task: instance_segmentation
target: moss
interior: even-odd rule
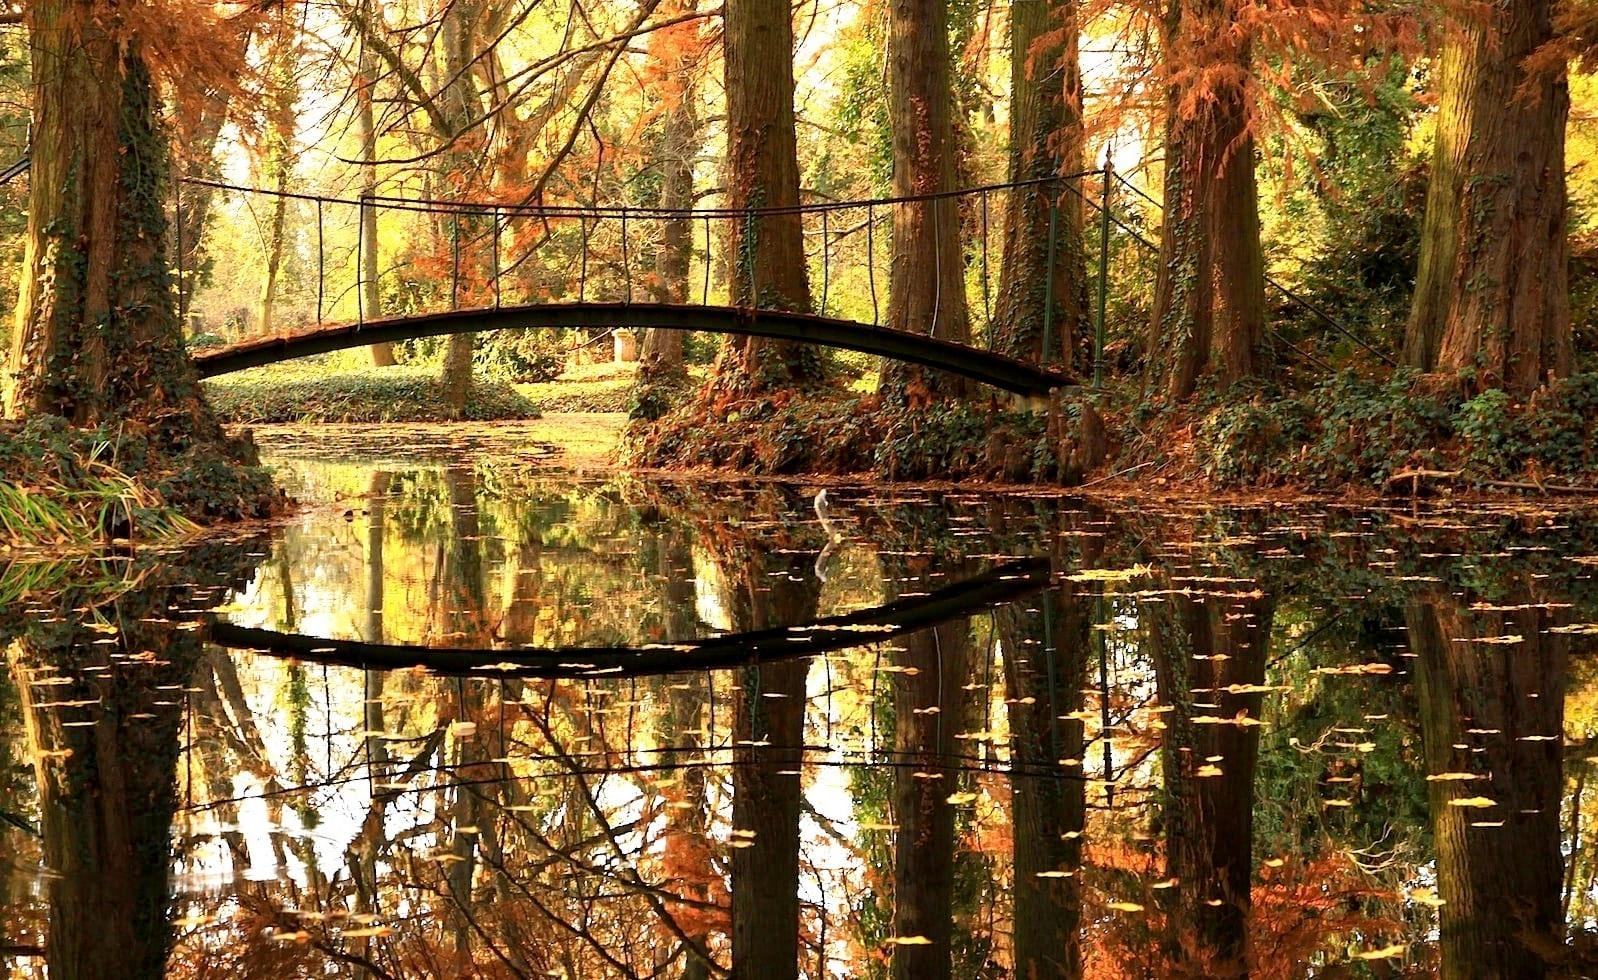
[[[307,422],[426,422],[452,420],[433,369],[407,366],[328,372],[323,368],[284,364],[207,381],[207,396],[218,415],[224,422],[257,424]],[[538,406],[507,382],[479,381],[472,386],[463,418],[472,422],[539,418]]]

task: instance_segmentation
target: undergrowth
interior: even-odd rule
[[[434,422],[454,419],[445,404],[433,369],[408,365],[329,372],[325,368],[286,365],[212,379],[206,383],[208,399],[222,422],[235,424],[316,423]],[[473,422],[538,418],[538,406],[505,381],[479,380],[474,383],[462,418]]]
[[[1598,413],[1598,374],[1583,374],[1555,382],[1521,403],[1499,389],[1467,399],[1455,388],[1441,388],[1414,371],[1400,371],[1387,380],[1369,380],[1349,372],[1336,375],[1300,394],[1274,397],[1268,390],[1228,394],[1211,405],[1195,435],[1195,459],[1212,481],[1225,487],[1291,484],[1324,491],[1353,485],[1382,486],[1393,474],[1412,469],[1458,471],[1467,479],[1487,480],[1591,477],[1598,468],[1598,434],[1588,421]]]
[[[636,416],[628,434],[628,463],[642,466],[734,469],[761,476],[805,473],[864,474],[895,480],[990,480],[1012,482],[1052,482],[1062,479],[1061,447],[1048,435],[1045,415],[1006,410],[983,402],[942,402],[911,409],[888,408],[876,395],[835,392],[825,396],[783,390],[718,406],[697,399],[656,421]]]
[[[133,423],[90,429],[75,429],[58,417],[45,416],[0,427],[0,534],[0,547],[86,547],[118,538],[156,540],[187,536],[199,529],[199,522],[263,515],[279,501],[265,470],[256,465],[240,465],[197,447],[171,454],[153,453],[143,428]],[[239,456],[252,456],[250,446],[240,445]]]

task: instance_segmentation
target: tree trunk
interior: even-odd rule
[[[1454,596],[1440,595],[1413,600],[1405,611],[1411,651],[1416,655],[1416,685],[1428,775],[1468,771],[1481,777],[1472,781],[1434,780],[1428,782],[1440,898],[1441,975],[1448,980],[1536,980],[1550,974],[1549,956],[1564,953],[1565,941],[1560,895],[1563,867],[1559,819],[1563,787],[1562,756],[1567,640],[1548,631],[1554,615],[1521,585],[1493,604],[1512,611],[1469,611]],[[1492,799],[1494,805],[1483,808],[1453,805],[1453,801],[1473,797]],[[1480,641],[1515,634],[1523,641],[1509,645]]]
[[[1060,184],[1045,184],[1014,189],[1007,200],[1000,289],[992,327],[1000,352],[1038,363],[1048,360],[1070,368],[1081,366],[1087,314],[1082,199]],[[1083,170],[1084,140],[1075,0],[1029,0],[1011,7],[1011,86],[1009,178],[1012,183],[1041,180]],[[1053,346],[1045,349],[1045,321],[1052,327]]]
[[[890,0],[889,9],[888,69],[893,157],[893,193],[898,197],[939,194],[957,190],[957,149],[952,108],[947,4],[938,0]],[[958,199],[949,197],[894,204],[888,326],[961,343],[970,342],[970,328],[966,303]],[[878,390],[897,401],[917,402],[934,395],[962,397],[967,387],[963,379],[893,360],[884,366]]]
[[[90,0],[37,0],[27,7],[33,69],[33,144],[27,241],[5,404],[8,417],[57,413],[82,426],[130,415],[159,423],[158,442],[164,448],[223,443],[222,433],[207,408],[184,347],[166,253],[167,225],[164,204],[170,193],[166,147],[155,121],[156,100],[138,42],[125,37],[118,17]]]
[[[1171,85],[1167,93],[1164,213],[1161,230],[1160,261],[1149,342],[1149,375],[1157,389],[1173,402],[1187,399],[1213,358],[1219,382],[1225,386],[1261,372],[1261,347],[1265,331],[1264,278],[1250,114],[1243,85],[1230,79],[1247,75],[1251,58],[1245,32],[1234,23],[1225,0],[1171,0],[1161,32],[1165,60],[1193,65],[1185,80]],[[1194,86],[1204,86],[1206,96],[1190,108]]]
[[[1263,680],[1273,607],[1271,599],[1239,597],[1224,603],[1214,598],[1203,603],[1173,594],[1167,602],[1143,605],[1144,637],[1153,655],[1160,704],[1168,709],[1162,749],[1166,794],[1165,810],[1167,873],[1178,883],[1170,892],[1168,951],[1173,977],[1245,977],[1248,973],[1248,922],[1251,906],[1253,785],[1258,751],[1258,726],[1261,710],[1261,694],[1255,689]],[[1202,715],[1221,720],[1201,723]]]
[[[800,203],[792,66],[794,45],[790,5],[782,0],[729,0],[724,9],[725,45],[724,65],[728,120],[727,207],[732,210],[794,207]],[[727,253],[732,274],[732,303],[736,306],[802,311],[812,308],[800,215],[796,213],[753,215],[730,222]],[[716,366],[713,389],[738,393],[818,383],[822,377],[822,361],[815,347],[754,337],[727,338]]]
[[[690,23],[667,29],[658,49],[652,37],[651,53],[660,75],[660,96],[664,99],[663,129],[657,149],[657,165],[661,173],[660,207],[675,212],[687,212],[694,204],[694,161],[699,152],[700,126],[695,101],[698,96],[698,77],[694,70],[696,49],[678,40],[689,31],[698,33],[698,25]],[[687,213],[673,214],[662,221],[662,238],[656,258],[655,302],[686,303],[693,247],[693,224]],[[644,331],[640,377],[644,383],[679,378],[684,372],[684,334],[680,331],[652,329]],[[677,5],[682,13],[692,12],[697,0]]]
[[[1565,164],[1564,144],[1569,97],[1564,65],[1527,75],[1526,61],[1554,39],[1551,0],[1519,0],[1482,14],[1484,21],[1455,26],[1448,34],[1440,61],[1441,102],[1416,286],[1404,345],[1405,361],[1419,369],[1474,373],[1475,390],[1500,386],[1521,395],[1571,370],[1572,338],[1567,280]]]
[[[440,96],[444,117],[451,122],[451,132],[439,134],[442,139],[454,139],[460,135],[453,131],[478,115],[482,104],[475,87],[473,40],[476,36],[482,11],[480,0],[458,0],[447,5],[441,19],[440,42],[443,47],[444,77],[449,80]],[[458,333],[447,337],[440,379],[441,397],[447,410],[456,418],[464,416],[472,385],[474,334]],[[467,186],[466,175],[472,171],[473,161],[465,150],[458,146],[441,155],[447,171],[445,184],[459,188]],[[491,251],[499,231],[497,215],[493,227],[483,229],[482,241],[478,243],[476,234],[468,237],[480,247]],[[495,285],[492,279],[498,270],[484,268],[479,257],[476,265],[484,270],[484,289],[481,301],[486,302]],[[462,222],[471,226],[481,222]]]
[[[367,201],[361,208],[361,271],[364,314],[369,317],[382,316],[381,288],[379,278],[379,248],[377,207],[369,201],[377,191],[377,136],[375,126],[373,99],[376,82],[376,67],[371,53],[362,44],[359,58],[355,83],[356,109],[356,128],[362,151],[362,198]],[[397,363],[392,342],[369,345],[368,350],[372,364],[377,367],[393,366]],[[363,5],[362,17],[369,19],[374,15],[370,3]]]

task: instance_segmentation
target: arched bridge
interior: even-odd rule
[[[380,343],[491,330],[598,328],[666,329],[764,337],[827,346],[892,358],[960,375],[1018,395],[1037,396],[1072,383],[1066,375],[983,349],[898,330],[810,314],[726,307],[647,303],[588,302],[537,304],[468,309],[318,327],[291,334],[252,339],[223,347],[197,350],[194,359],[203,378],[306,356]]]
[[[207,377],[310,355],[392,341],[486,331],[551,329],[658,329],[752,336],[857,351],[955,374],[1017,395],[1035,397],[1074,383],[1064,372],[990,350],[997,262],[989,262],[990,240],[1001,236],[996,218],[1012,195],[1026,193],[1057,202],[1066,195],[1082,194],[1076,176],[905,198],[750,209],[552,206],[379,197],[344,199],[190,180],[183,186],[209,196],[211,212],[248,214],[257,195],[288,208],[294,234],[274,247],[263,241],[262,268],[297,258],[301,303],[295,313],[316,326],[237,340],[228,346],[195,351],[200,372]],[[964,305],[952,297],[946,307],[990,326],[988,348],[884,326],[893,250],[888,227],[896,207],[935,205],[945,216],[946,233],[969,236]],[[731,295],[764,296],[763,283],[743,281],[736,261],[717,261],[735,240],[758,244],[765,235],[797,235],[801,240],[815,314],[733,304]],[[369,298],[378,282],[417,312],[375,317]],[[185,268],[194,244],[175,241],[180,284],[191,281]],[[1053,302],[1044,298],[1044,350],[1051,350]],[[176,227],[181,235],[183,195],[178,194]],[[309,302],[313,263],[315,304]]]

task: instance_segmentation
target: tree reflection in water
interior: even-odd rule
[[[1598,677],[1585,658],[1598,608],[1588,575],[1593,529],[1488,513],[1400,520],[1378,512],[1104,513],[1062,501],[830,491],[837,541],[819,578],[815,558],[831,540],[799,488],[561,482],[493,466],[391,470],[303,464],[312,491],[357,504],[315,508],[259,546],[234,542],[175,555],[7,565],[0,577],[9,670],[0,692],[1,940],[18,976],[49,976],[646,977],[1578,977],[1594,972],[1588,923],[1598,918],[1588,726],[1598,725]],[[334,639],[500,651],[525,667],[529,648],[638,647],[654,658],[717,634],[788,628],[948,589],[1024,554],[1053,567],[1050,585],[898,636],[884,623],[854,628],[849,648],[701,669],[541,678],[538,670],[378,670],[291,661],[204,644],[205,616]]]

